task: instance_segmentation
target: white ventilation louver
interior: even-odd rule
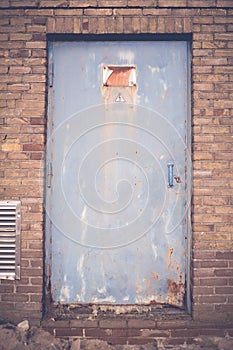
[[[20,201],[0,201],[0,279],[20,279],[20,232],[21,216],[20,209],[21,205]]]

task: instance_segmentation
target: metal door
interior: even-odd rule
[[[162,303],[183,307],[188,290],[187,276],[188,270],[188,219],[189,189],[188,170],[190,166],[188,152],[188,43],[183,41],[129,41],[54,42],[50,44],[48,133],[47,146],[47,194],[46,199],[47,224],[46,241],[46,271],[54,303],[150,304]]]

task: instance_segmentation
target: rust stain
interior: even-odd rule
[[[103,79],[101,88],[103,101],[106,104],[118,102],[124,102],[130,104],[135,104],[137,99],[137,91],[138,89],[136,81],[136,66],[115,66],[109,65],[111,66],[103,66]]]
[[[159,278],[159,277],[158,273],[152,272],[152,275],[155,280],[158,280]]]
[[[145,293],[147,297],[150,293],[151,285],[151,280],[148,278],[145,279],[146,289],[146,293]]]
[[[172,257],[174,252],[174,248],[170,248],[169,255],[169,261],[168,268],[170,268],[172,264]]]
[[[169,279],[167,281],[168,293],[169,301],[171,304],[175,304],[179,306],[182,306],[184,297],[185,289],[184,283],[182,281],[182,274],[181,274],[179,283],[176,282],[176,281]]]
[[[153,300],[150,301],[150,304],[153,305],[161,306],[161,307],[165,304],[163,302],[159,302],[153,299]]]
[[[108,67],[112,72],[107,80],[106,84],[104,85],[109,86],[129,86],[130,82],[130,77],[132,69],[132,67],[114,67],[110,66]]]
[[[142,286],[140,282],[138,282],[136,283],[137,289],[137,293],[140,294],[141,294],[143,290]]]
[[[178,183],[179,185],[179,183],[183,183],[182,182],[179,176],[174,176],[174,178],[177,184]]]

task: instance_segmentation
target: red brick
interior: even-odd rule
[[[14,287],[13,285],[1,285],[0,283],[0,293],[4,294],[4,293],[8,294],[6,293],[13,293]]]
[[[197,296],[207,295],[207,296],[215,294],[214,293],[214,288],[212,287],[198,286],[194,286],[193,290],[193,294],[194,298]]]
[[[108,17],[105,19],[106,23],[106,32],[109,33],[114,33],[115,31],[115,19],[112,15],[111,17]]]
[[[218,303],[218,304],[221,303],[225,303],[227,302],[227,298],[226,296],[210,295],[206,295],[204,296],[200,296],[199,298],[199,302],[202,303],[212,304],[215,303],[215,304]]]
[[[127,326],[127,321],[125,320],[112,320],[108,319],[106,320],[100,320],[99,324],[100,328],[126,328]]]
[[[21,302],[28,302],[29,300],[29,295],[25,294],[4,294],[6,295],[2,295],[2,301],[4,302],[11,301],[20,303]]]
[[[42,291],[42,286],[17,286],[16,288],[16,292],[21,293],[41,293]]]
[[[152,344],[156,345],[156,343],[153,338],[146,338],[148,337],[142,338],[138,338],[134,337],[136,338],[129,338],[128,341],[129,345],[141,345]]]
[[[217,329],[219,330],[212,328],[214,329],[201,329],[200,331],[200,335],[212,336],[219,337],[224,337],[224,329]]]
[[[165,31],[165,22],[164,18],[159,17],[158,20],[158,33],[164,33]]]
[[[86,328],[85,331],[85,336],[87,337],[98,338],[105,339],[107,336],[109,339],[108,331],[107,329],[101,328]]]
[[[84,0],[70,0],[70,5],[68,6],[73,7],[86,7],[93,6],[93,7],[97,6],[97,0],[88,0],[90,1]]]
[[[41,311],[41,303],[32,302],[28,303],[30,302],[23,302],[19,303],[16,303],[15,308],[16,310],[27,311],[34,313],[34,311]]]
[[[109,7],[123,7],[127,6],[127,0],[98,0],[98,6],[101,7],[106,7],[104,8]],[[129,3],[128,5],[130,6]]]
[[[141,328],[139,329],[146,328],[154,328],[155,326],[155,321],[151,320],[145,320],[141,319],[143,320],[137,319],[130,319],[128,322],[128,327],[131,328]]]
[[[82,25],[82,32],[84,33],[88,33],[89,31],[89,19],[88,18],[84,18],[83,16]]]
[[[142,17],[141,20],[141,32],[144,33],[148,33],[149,31],[149,18],[147,17]]]
[[[133,22],[131,17],[125,17],[124,20],[124,27],[123,25],[124,29],[124,33],[131,33],[133,30]]]
[[[42,295],[40,294],[33,294],[29,295],[30,302],[37,302],[41,303],[43,302]]]
[[[23,150],[26,151],[42,151],[44,148],[43,144],[26,144],[24,145],[23,146]]]
[[[141,329],[138,329],[130,328],[128,329],[127,330],[127,337],[131,338],[132,337],[137,337],[141,336]]]
[[[66,0],[41,0],[40,3],[40,7],[68,7],[68,1]]]
[[[127,337],[120,337],[116,336],[118,337],[110,336],[112,337],[106,337],[102,339],[108,342],[108,344],[113,345],[124,345],[128,343]]]
[[[84,11],[84,15],[89,16],[111,16],[112,14],[112,9],[85,9]]]
[[[233,260],[233,252],[229,251],[230,252],[217,252],[216,255],[216,259]]]
[[[203,279],[200,279],[200,285],[205,286],[227,286],[228,281],[227,280],[226,278],[207,278]]]
[[[189,320],[184,320],[178,319],[176,320],[170,320],[158,321],[157,324],[158,329],[166,330],[177,329],[181,329],[185,328],[189,326],[190,322]]]
[[[130,7],[134,7],[141,6],[142,4],[140,0],[128,0],[128,6]],[[155,5],[155,1],[153,0],[144,0],[143,3],[143,7],[150,7]]]
[[[82,329],[78,328],[73,328],[67,327],[69,328],[56,328],[55,331],[55,335],[58,337],[78,337],[83,336],[83,334]]]
[[[75,19],[74,17],[74,33],[80,33],[81,31],[81,19],[76,17]]]
[[[85,319],[83,320],[79,319],[81,320],[70,320],[70,326],[73,328],[91,328],[98,327],[98,321],[94,319],[93,320],[89,320]]]
[[[185,328],[181,330],[171,330],[171,337],[177,338],[181,338],[196,337],[199,335],[199,329],[189,329]]]
[[[2,302],[0,303],[1,307],[1,312],[3,312],[9,310],[14,310],[15,308],[14,304],[13,302],[9,303],[11,302]]]

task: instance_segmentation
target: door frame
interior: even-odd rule
[[[46,135],[48,136],[53,129],[53,121],[54,115],[52,99],[53,99],[53,88],[52,83],[54,71],[53,62],[53,43],[60,41],[73,41],[77,42],[82,41],[142,41],[187,41],[187,108],[186,131],[186,198],[188,198],[186,209],[186,230],[187,234],[186,241],[186,273],[185,312],[191,314],[192,310],[191,295],[192,295],[191,276],[191,258],[192,242],[191,235],[192,229],[191,212],[192,202],[191,204],[192,192],[192,144],[191,111],[191,50],[192,34],[97,34],[47,34],[47,55],[48,59],[47,82],[47,122]],[[50,261],[51,257],[51,245],[49,232],[51,224],[45,214],[45,241],[44,264],[44,309],[45,313],[50,314],[54,309],[51,293],[51,283],[50,279],[51,273]],[[45,168],[45,204],[47,200],[47,188],[50,176],[52,176],[52,170],[49,164],[50,151],[46,147]],[[124,305],[125,312],[130,313],[135,309],[136,305]],[[140,305],[140,313],[148,312],[148,306]],[[118,305],[112,305],[108,307],[112,310],[114,313]],[[85,309],[87,307],[84,303],[80,305]],[[78,310],[81,308],[79,304]],[[152,308],[157,308],[152,305]],[[188,157],[190,158],[188,162]]]

